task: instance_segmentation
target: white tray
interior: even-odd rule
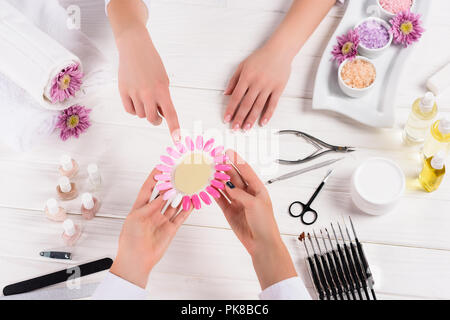
[[[336,37],[345,33],[359,22],[370,15],[376,5],[376,0],[347,0],[344,16],[329,42],[323,54],[316,76],[313,95],[312,108],[316,110],[331,110],[345,115],[367,125],[375,127],[393,127],[395,122],[394,108],[395,96],[402,69],[406,59],[414,46],[407,48],[392,44],[382,56],[372,60],[377,70],[377,79],[373,88],[363,98],[351,98],[344,94],[339,87],[337,80],[338,65],[335,61],[331,61],[331,54],[332,48],[337,42]],[[425,25],[431,1],[427,0],[415,0],[414,12],[422,14],[422,21]]]

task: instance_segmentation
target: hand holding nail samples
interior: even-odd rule
[[[162,257],[179,228],[188,217],[193,208],[191,207],[188,211],[180,210],[180,201],[174,208],[173,203],[161,214],[163,208],[165,204],[164,196],[164,192],[154,200],[149,202],[148,201],[156,184],[155,176],[162,173],[155,168],[149,176],[142,187],[129,215],[127,216],[120,235],[118,252],[115,260],[110,270],[114,274],[143,288],[146,286],[148,277],[151,270]]]

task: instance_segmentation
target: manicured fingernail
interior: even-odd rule
[[[251,127],[251,124],[247,123],[244,127],[244,131],[248,131]]]
[[[233,183],[231,181],[227,181],[226,184],[230,189],[234,189],[235,187]]]
[[[231,120],[231,115],[226,115],[224,119],[224,123],[229,123]]]
[[[179,130],[175,131],[172,135],[173,141],[175,142],[179,142],[181,139],[180,133],[177,131]]]
[[[239,130],[240,126],[239,124],[235,124],[233,127],[233,131],[235,131]]]
[[[263,126],[265,126],[267,124],[268,120],[267,117],[265,120],[264,118],[261,124]]]

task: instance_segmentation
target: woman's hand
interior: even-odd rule
[[[118,77],[119,89],[123,104],[126,111],[141,118],[145,118],[154,125],[159,125],[162,121],[161,115],[166,119],[172,137],[174,141],[180,140],[179,125],[176,111],[172,102],[169,90],[169,79],[161,59],[151,39],[146,27],[147,15],[146,8],[141,0],[129,0],[125,1],[113,0],[108,6],[108,15],[113,29],[117,47],[119,52],[119,72]]]
[[[258,119],[261,126],[264,126],[271,118],[277,106],[280,97],[286,85],[290,75],[292,59],[276,48],[265,46],[253,53],[240,64],[229,82],[228,86],[224,93],[226,95],[231,95],[224,116],[224,122],[227,123],[231,122],[231,129],[236,130],[241,128],[246,131],[252,128],[255,123]]]
[[[120,235],[118,252],[115,260],[110,270],[114,274],[143,288],[146,286],[149,274],[152,269],[162,257],[179,228],[187,218],[192,210],[186,211],[182,211],[177,214],[179,207],[174,208],[170,205],[167,209],[164,214],[160,214],[165,203],[161,195],[149,203],[149,199],[156,183],[154,176],[161,173],[154,169],[142,187],[138,196],[131,210],[125,221]]]
[[[231,201],[231,205],[223,197],[216,199],[231,227],[251,256],[259,280],[263,290],[269,286],[282,280],[293,277],[297,275],[291,259],[287,250],[281,238],[274,216],[271,201],[268,192],[259,178],[249,165],[234,151],[228,149],[227,154],[230,159],[238,169],[242,177],[242,180],[238,173],[234,168],[227,172],[231,178],[229,182],[227,182],[225,190]]]

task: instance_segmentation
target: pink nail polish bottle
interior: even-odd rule
[[[62,238],[66,246],[73,246],[77,241],[81,235],[81,228],[77,225],[70,219],[66,219],[63,223],[63,229]]]
[[[92,196],[92,194],[88,193],[83,193],[81,197],[82,202],[81,209],[82,217],[88,220],[92,219],[96,214],[98,211],[100,207],[100,203],[98,199]]]
[[[69,178],[72,178],[77,174],[79,167],[76,161],[71,158],[70,156],[65,154],[61,156],[60,161],[59,173],[63,176],[65,176]]]
[[[71,200],[77,197],[78,196],[78,192],[75,183],[71,182],[70,181],[68,177],[64,176],[61,176],[63,177],[60,177],[58,186],[56,187],[58,196],[61,200]]]
[[[53,198],[51,198],[47,200],[45,209],[44,211],[47,218],[53,221],[59,221],[57,222],[63,221],[67,218],[67,214],[65,209],[63,207],[59,206],[59,204],[57,200]]]

